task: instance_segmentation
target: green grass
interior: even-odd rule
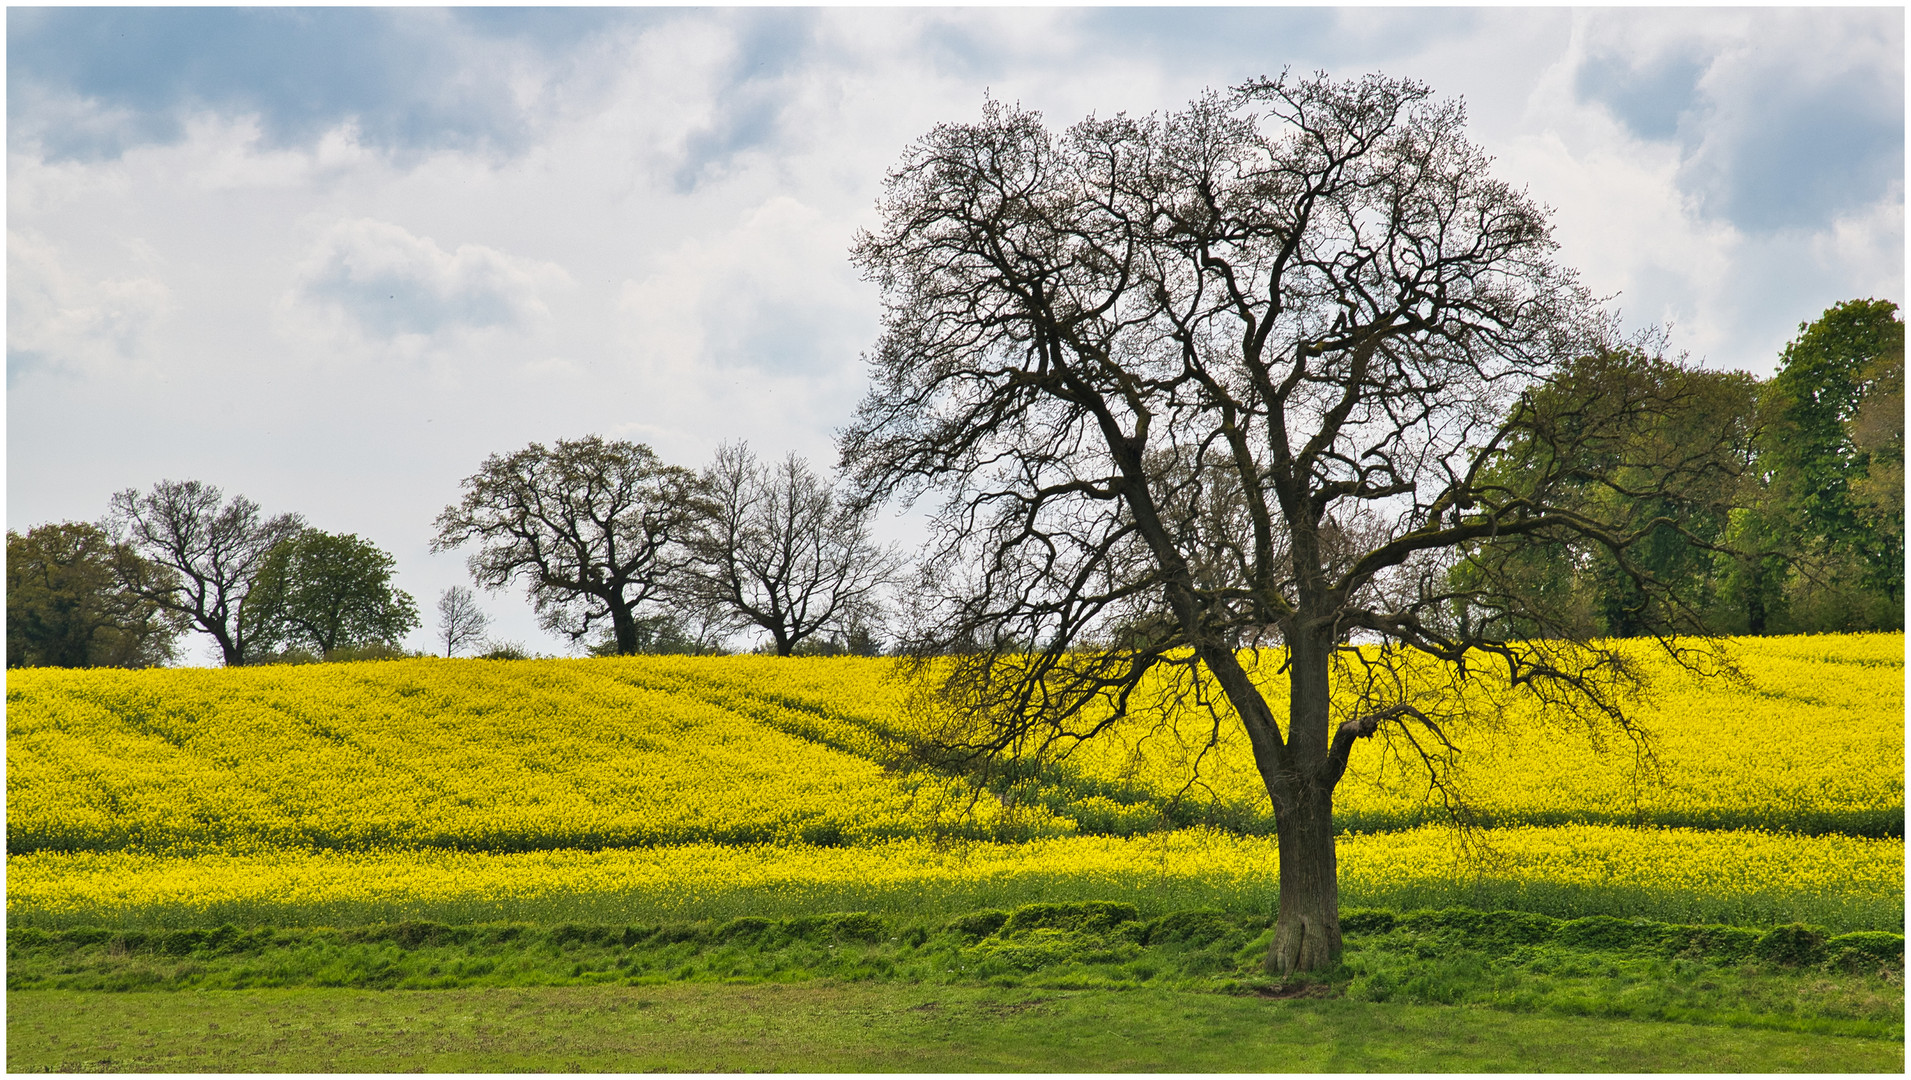
[[[365,928],[179,931],[15,930],[7,935],[9,991],[239,990],[260,988],[455,989],[597,984],[866,982],[918,986],[991,986],[1078,990],[1160,989],[1226,994],[1307,992],[1381,1004],[1474,1005],[1521,1013],[1672,1021],[1902,1039],[1902,936],[1883,932],[1833,936],[1799,925],[1764,931],[1722,926],[1683,926],[1600,917],[1563,921],[1526,913],[1348,911],[1347,947],[1343,968],[1297,984],[1276,985],[1258,967],[1271,933],[1266,918],[1194,911],[1143,919],[1133,905],[1104,902],[977,912],[951,920],[888,918],[868,914],[606,926],[404,924]]]
[[[1220,1071],[1901,1072],[1903,1044],[1880,1040],[1600,1018],[1521,1015],[1492,1010],[1308,999],[1274,1000],[1161,989],[1074,990],[822,981],[798,984],[484,988],[424,992],[317,989],[118,994],[39,991],[8,993],[6,1066],[11,1071],[403,1072],[416,1071]]]

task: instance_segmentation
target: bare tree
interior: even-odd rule
[[[118,558],[114,566],[125,590],[188,619],[218,643],[226,666],[243,665],[248,659],[248,621],[242,617],[259,566],[275,545],[296,535],[303,527],[302,519],[289,513],[261,520],[259,506],[241,495],[224,504],[220,489],[194,481],[161,481],[146,495],[130,488],[112,496],[107,522],[116,541],[141,558]]]
[[[1641,415],[1678,407],[1640,379],[1592,387],[1548,380],[1573,360],[1611,345],[1610,320],[1553,256],[1546,212],[1488,174],[1486,158],[1463,137],[1463,109],[1406,80],[1283,77],[1208,95],[1170,116],[1085,120],[1057,136],[1035,114],[989,101],[980,123],[938,125],[888,175],[878,231],[859,236],[853,257],[884,292],[884,334],[872,361],[872,388],[840,443],[865,499],[943,495],[908,647],[951,709],[927,753],[971,769],[1012,756],[1061,755],[1131,711],[1159,708],[1160,723],[1242,724],[1272,804],[1278,833],[1280,913],[1267,967],[1278,973],[1332,966],[1341,954],[1332,798],[1356,739],[1376,735],[1450,791],[1441,766],[1467,727],[1495,715],[1470,694],[1483,667],[1554,706],[1560,720],[1635,730],[1622,706],[1637,674],[1624,652],[1594,645],[1485,557],[1515,538],[1605,551],[1661,602],[1650,608],[1668,634],[1688,612],[1627,553],[1640,538],[1677,520],[1600,520],[1581,509],[1586,483],[1622,486],[1641,507],[1726,458],[1704,444],[1655,460],[1632,435]],[[1254,681],[1263,644],[1291,684],[1289,715],[1277,718]],[[1354,700],[1331,693],[1337,670]]]
[[[693,476],[687,470],[662,464],[648,446],[592,436],[572,441],[558,440],[550,450],[536,443],[509,455],[488,457],[478,473],[464,480],[464,500],[440,513],[432,550],[445,551],[475,540],[482,546],[467,562],[475,581],[486,589],[499,590],[514,580],[524,580],[544,626],[579,641],[607,621],[620,655],[638,651],[638,610],[658,599],[672,564],[669,553],[685,521]]]
[[[442,592],[437,604],[439,619],[438,640],[444,643],[446,658],[452,657],[458,648],[481,645],[490,623],[490,617],[478,606],[471,590],[463,586],[452,586]]]
[[[762,465],[744,443],[720,446],[715,460],[701,475],[699,511],[687,541],[688,558],[677,591],[690,602],[713,612],[728,631],[755,625],[770,634],[778,655],[788,656],[797,645],[821,632],[849,633],[876,620],[878,591],[894,580],[903,560],[894,548],[877,544],[869,534],[874,507],[844,501],[794,453],[775,465]]]

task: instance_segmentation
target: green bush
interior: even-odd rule
[[[718,926],[712,933],[712,939],[719,942],[727,942],[735,940],[753,941],[775,925],[767,918],[746,916],[732,919]]]
[[[1121,924],[1138,920],[1140,912],[1135,904],[1101,901],[1071,903],[1040,903],[1021,906],[1014,911],[1000,929],[1003,934],[1022,933],[1041,928],[1087,932],[1106,932]]]
[[[1716,925],[1663,925],[1659,947],[1669,955],[1693,958],[1704,958],[1723,963],[1739,963],[1751,958],[1763,932],[1750,928]]]
[[[957,917],[946,924],[947,929],[973,939],[979,939],[992,935],[1004,925],[1010,916],[1008,912],[994,909],[986,909]]]
[[[1341,911],[1340,924],[1344,935],[1380,934],[1392,931],[1396,926],[1398,915],[1391,910],[1375,908],[1348,908]]]
[[[888,928],[885,922],[877,916],[866,912],[854,912],[835,915],[826,917],[828,930],[837,941],[874,942],[886,936]]]
[[[1147,945],[1175,944],[1205,947],[1237,931],[1237,921],[1218,911],[1189,911],[1172,913],[1159,917],[1148,925],[1142,941]]]
[[[1902,965],[1904,954],[1904,935],[1886,932],[1862,931],[1831,937],[1825,943],[1826,951],[1832,955],[1843,949],[1880,962]]]
[[[1551,941],[1561,921],[1545,915],[1511,910],[1487,911],[1455,908],[1438,911],[1406,913],[1399,917],[1397,926],[1411,931],[1439,933],[1480,948],[1503,948]]]
[[[1826,958],[1826,936],[1821,930],[1801,924],[1795,923],[1773,928],[1760,938],[1754,949],[1754,955],[1761,959],[1789,966],[1804,966],[1819,963]]]
[[[1623,919],[1601,915],[1593,915],[1558,924],[1552,938],[1561,944],[1584,949],[1609,950],[1624,950],[1656,947],[1661,941],[1663,924],[1643,919]]]

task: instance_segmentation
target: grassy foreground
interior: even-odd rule
[[[1387,1005],[1340,1000],[1272,1000],[1159,989],[1058,991],[1017,988],[814,982],[801,984],[487,988],[425,992],[304,989],[131,994],[40,991],[8,993],[6,1065],[9,1071],[397,1072],[402,1071],[1129,1071],[1706,1071],[1899,1072],[1904,1064],[1901,1042],[1599,1018],[1518,1015],[1485,1009]]]
[[[1890,1068],[1903,1040],[1903,937],[1882,931],[1832,935],[1807,927],[1685,926],[1599,916],[1566,921],[1516,911],[1347,911],[1348,954],[1340,970],[1279,984],[1258,970],[1271,930],[1266,917],[1191,910],[1144,919],[1132,904],[1099,902],[974,912],[951,920],[851,914],[614,926],[404,924],[340,929],[14,930],[8,934],[9,1067],[231,1070],[429,1067],[435,1069],[1098,1069],[1624,1070],[1752,1067],[1839,1071]]]
[[[834,981],[1118,990],[1148,986],[1229,994],[1296,992],[1411,1005],[1487,1005],[1513,1011],[1747,1026],[1885,1038],[1903,1037],[1903,937],[1888,932],[1830,936],[1799,924],[1765,930],[1608,918],[1552,919],[1525,912],[1346,912],[1347,954],[1343,968],[1309,983],[1275,987],[1258,967],[1272,932],[1266,918],[1186,911],[1144,920],[1131,904],[1039,904],[940,921],[855,914],[640,925],[440,925],[416,923],[347,929],[215,929],[211,931],[10,931],[7,990],[247,990],[251,988],[352,988],[414,990],[567,984],[782,983]]]

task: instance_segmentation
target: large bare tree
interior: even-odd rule
[[[113,494],[107,521],[116,544],[123,545],[128,557],[115,559],[115,568],[124,590],[186,619],[218,642],[225,665],[240,666],[248,660],[250,619],[242,618],[258,569],[274,546],[298,534],[304,522],[290,513],[262,519],[258,505],[241,495],[225,502],[219,488],[196,481],[160,481],[148,494],[129,489]]]
[[[480,546],[467,562],[476,583],[490,590],[502,589],[515,579],[525,582],[543,625],[580,641],[608,621],[617,653],[634,654],[639,648],[639,612],[659,599],[672,566],[671,553],[689,512],[688,495],[694,478],[687,470],[663,464],[648,446],[591,435],[577,440],[559,440],[550,448],[534,443],[509,455],[490,455],[477,473],[463,481],[464,498],[439,514],[432,550],[445,551],[475,540]]]
[[[1501,684],[1533,692],[1569,719],[1633,729],[1622,706],[1635,670],[1626,653],[1596,646],[1494,562],[1514,539],[1608,552],[1637,583],[1675,655],[1697,662],[1675,635],[1690,613],[1628,550],[1676,518],[1602,520],[1582,509],[1588,483],[1623,488],[1626,508],[1673,503],[1691,475],[1730,466],[1722,446],[1742,424],[1669,456],[1642,452],[1641,418],[1679,408],[1662,379],[1627,377],[1625,363],[1599,364],[1600,378],[1555,380],[1582,357],[1624,357],[1599,306],[1555,260],[1546,211],[1488,173],[1488,159],[1465,138],[1463,108],[1414,83],[1376,76],[1339,83],[1326,77],[1262,79],[1164,116],[1086,120],[1053,134],[1035,113],[989,101],[980,122],[941,125],[915,143],[887,178],[879,228],[858,238],[853,258],[884,291],[884,334],[871,360],[873,386],[840,444],[865,498],[943,496],[909,644],[955,718],[928,748],[953,765],[1063,752],[1142,706],[1243,726],[1274,810],[1279,850],[1279,916],[1267,966],[1278,973],[1332,966],[1341,955],[1332,800],[1356,739],[1380,734],[1405,759],[1438,767],[1466,720],[1468,676],[1491,664]],[[1256,685],[1254,646],[1270,646],[1291,687],[1287,716],[1277,716]],[[1332,693],[1337,668],[1353,696]]]
[[[788,656],[796,646],[818,634],[867,628],[878,616],[877,593],[894,580],[903,560],[894,548],[877,543],[869,534],[873,507],[844,500],[795,453],[776,464],[761,463],[744,443],[719,446],[715,461],[701,474],[699,509],[687,538],[688,558],[678,584],[678,594],[716,615],[719,625],[730,631],[752,626],[767,632],[778,655]]]

